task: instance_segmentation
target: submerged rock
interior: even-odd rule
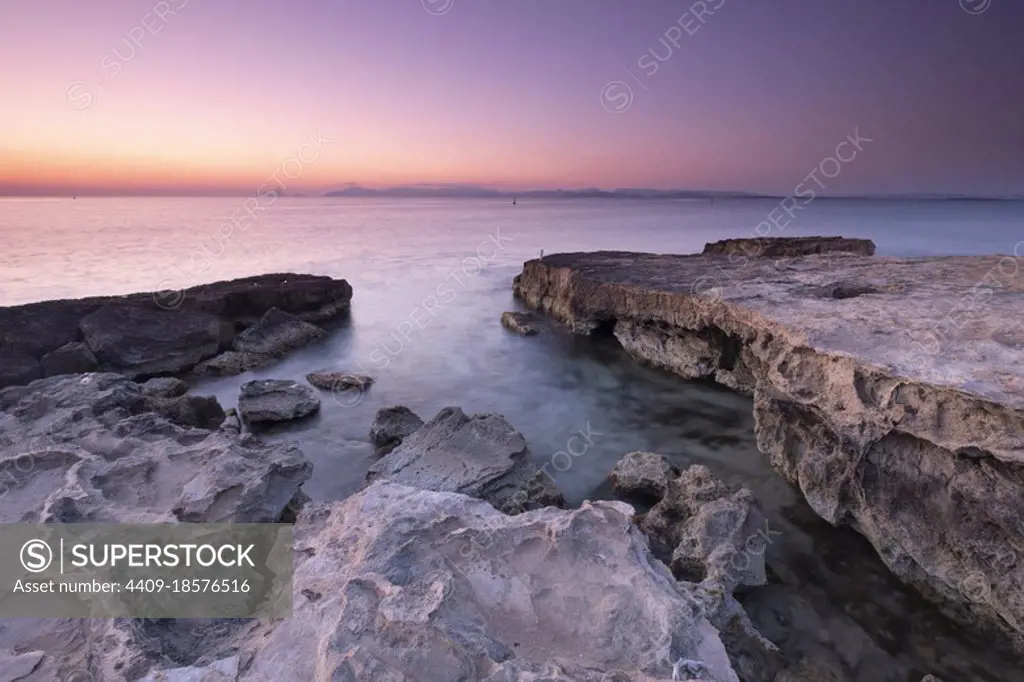
[[[385,480],[441,492],[457,492],[486,500],[498,508],[509,513],[563,503],[562,495],[550,480],[534,466],[525,439],[504,418],[496,414],[480,414],[468,416],[458,407],[448,407],[404,439],[402,443],[372,466],[367,475],[367,482]]]
[[[257,380],[248,382],[242,385],[238,405],[238,411],[243,421],[247,423],[277,422],[297,419],[311,415],[320,410],[320,399],[311,388],[290,380]]]
[[[232,346],[236,352],[261,356],[278,357],[292,350],[323,339],[328,334],[324,330],[291,314],[282,311],[275,307],[267,311],[257,323],[241,332],[233,339]]]
[[[731,254],[682,256],[615,252],[557,254],[526,262],[515,289],[525,304],[553,315],[579,333],[612,332],[632,356],[686,376],[712,379],[753,396],[758,444],[774,468],[801,492],[815,512],[834,525],[848,525],[866,537],[892,572],[943,608],[944,612],[988,638],[995,647],[1024,655],[1024,573],[1009,567],[1018,561],[1024,505],[1024,379],[1016,321],[1024,317],[1024,281],[1014,257],[874,258],[842,252],[788,258],[795,244],[770,242],[763,258],[737,258]]]
[[[616,502],[585,503],[580,510],[545,509],[512,516],[502,514],[487,503],[462,495],[436,492],[379,482],[346,501],[305,510],[297,525],[294,617],[259,625],[238,642],[241,657],[251,657],[239,680],[352,680],[456,680],[594,682],[614,680],[672,680],[673,665],[683,660],[703,671],[701,679],[710,682],[739,682],[715,628],[707,621],[696,601],[650,555],[644,540],[630,522],[631,508]]]
[[[338,391],[364,391],[375,382],[373,377],[366,375],[359,375],[340,372],[320,371],[305,375],[307,380],[312,385],[323,390]]]
[[[384,455],[390,452],[424,424],[423,420],[408,408],[403,406],[382,407],[377,411],[369,432],[369,438],[379,455]]]
[[[503,312],[501,316],[501,324],[510,330],[525,336],[535,335],[540,332],[534,317],[528,313],[516,312]]]
[[[98,369],[98,361],[88,345],[82,342],[70,342],[51,352],[43,355],[40,362],[43,376],[52,376],[66,374],[74,374],[94,372]]]

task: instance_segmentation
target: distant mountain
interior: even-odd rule
[[[333,197],[469,198],[536,198],[540,199],[597,198],[636,199],[687,199],[692,200],[718,198],[764,198],[764,195],[740,192],[721,192],[678,190],[660,190],[644,188],[633,188],[606,190],[596,188],[511,191],[493,189],[470,185],[437,185],[421,184],[379,188],[367,188],[353,183],[339,189],[327,192],[324,196]]]

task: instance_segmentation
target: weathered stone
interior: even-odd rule
[[[274,358],[270,356],[232,351],[226,351],[216,356],[200,363],[193,368],[192,372],[199,376],[233,376],[274,363]]]
[[[38,360],[24,352],[11,348],[0,348],[0,387],[10,385],[17,385],[26,384],[42,376],[42,369]]]
[[[609,480],[618,493],[627,497],[634,497],[651,503],[659,501],[665,496],[672,481],[679,477],[680,471],[669,463],[664,456],[647,452],[632,452],[622,457],[609,476]]]
[[[51,352],[43,355],[40,362],[43,376],[52,376],[64,374],[75,374],[92,372],[98,370],[98,363],[96,357],[86,344],[81,342],[70,342]]]
[[[525,439],[504,418],[496,414],[467,415],[457,407],[444,408],[433,419],[416,430],[399,445],[372,466],[367,475],[367,481],[386,480],[436,491],[461,493],[486,500],[497,508],[509,513],[564,503],[561,494],[549,479],[534,466]]]
[[[239,670],[239,659],[236,655],[213,662],[209,665],[181,667],[156,671],[152,671],[143,678],[140,682],[237,682]]]
[[[185,428],[197,428],[210,430],[219,428],[225,418],[225,413],[215,396],[182,395],[169,398],[157,397],[148,397],[149,408],[174,423]]]
[[[295,316],[272,307],[262,317],[259,322],[239,333],[232,342],[233,349],[239,352],[263,356],[278,357],[292,350],[323,339],[327,335],[324,330]]]
[[[248,382],[242,385],[238,405],[238,412],[245,423],[279,422],[302,418],[318,412],[320,408],[320,399],[311,388],[289,380],[257,380]]]
[[[188,384],[179,379],[170,377],[157,377],[141,383],[141,390],[143,394],[148,397],[165,398],[174,398],[185,395],[188,391]]]
[[[384,455],[390,452],[424,424],[423,420],[408,408],[403,406],[393,406],[378,409],[369,432],[369,438],[379,455]]]
[[[761,239],[753,238],[728,239],[706,244],[703,253],[707,255],[739,255],[754,258],[778,258],[830,253],[848,253],[869,256],[874,255],[876,247],[872,240],[855,238],[810,236],[812,237],[768,238]]]
[[[217,353],[225,333],[220,319],[210,314],[187,311],[166,311],[116,305],[106,306],[82,319],[81,328],[86,341],[104,370],[121,372],[131,377],[141,377],[164,373],[183,372]]]
[[[671,680],[674,663],[702,669],[705,682],[738,682],[718,635],[691,597],[650,557],[645,541],[630,522],[631,508],[618,502],[599,502],[571,511],[549,508],[514,516],[503,515],[488,504],[462,495],[433,492],[380,482],[343,502],[305,510],[297,523],[294,617],[259,625],[239,642],[240,658],[252,657],[239,680],[381,681],[450,680],[597,682],[616,680]]]
[[[525,336],[535,335],[539,332],[539,328],[535,325],[535,320],[532,315],[520,312],[503,312],[501,316],[501,324],[510,330]]]
[[[11,651],[0,651],[0,682],[15,682],[19,680],[30,680],[29,676],[38,666],[45,654],[41,651],[35,651],[16,654]]]
[[[0,390],[0,470],[4,472],[4,495],[0,497],[0,523],[31,522],[172,522],[276,522],[310,475],[312,466],[293,445],[251,442],[245,444],[220,432],[182,429],[151,409],[151,398],[145,398],[138,384],[118,374],[47,377],[28,386]]]
[[[313,386],[324,390],[337,391],[364,391],[375,382],[373,377],[366,375],[359,375],[340,372],[320,371],[305,375],[307,380]]]
[[[994,645],[1024,655],[1024,572],[1009,568],[1019,557],[1024,527],[1024,363],[1020,363],[1018,320],[1024,319],[1024,278],[1014,257],[876,258],[839,253],[777,260],[711,256],[683,256],[606,252],[589,254],[558,254],[525,263],[515,291],[526,304],[551,314],[579,333],[612,330],[630,353],[690,376],[698,375],[743,388],[754,396],[757,441],[777,471],[801,490],[813,509],[831,523],[851,526],[869,539],[891,571],[943,607],[946,613],[989,636]],[[695,337],[705,343],[700,368],[666,350],[674,337]],[[850,297],[826,295],[838,282],[845,292],[860,288],[873,293]]]
[[[696,581],[708,580],[720,583],[730,592],[738,586],[756,586],[765,584],[766,574],[764,561],[766,524],[758,502],[748,489],[733,490],[718,479],[704,465],[694,465],[683,471],[681,475],[668,481],[666,494],[642,519],[640,527],[649,536],[656,554],[664,558],[678,577]]]
[[[235,408],[230,408],[225,411],[225,416],[220,425],[220,429],[226,432],[231,433],[236,435],[241,433],[242,429],[242,425],[241,420]]]

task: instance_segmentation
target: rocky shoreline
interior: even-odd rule
[[[1024,340],[1017,325],[1024,313],[1024,280],[1013,257],[875,258],[871,248],[841,240],[833,252],[822,239],[803,245],[785,240],[734,240],[695,257],[616,252],[557,254],[527,262],[514,284],[515,293],[529,307],[548,314],[582,334],[612,334],[633,357],[691,379],[710,379],[753,397],[758,445],[779,473],[801,491],[812,508],[833,525],[847,525],[866,537],[893,573],[939,605],[954,619],[987,635],[995,646],[1024,655],[1024,471]]]

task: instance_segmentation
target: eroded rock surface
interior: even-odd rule
[[[620,503],[600,502],[572,511],[548,508],[513,516],[504,515],[485,502],[462,495],[427,491],[390,483],[376,483],[347,501],[305,510],[296,527],[295,617],[260,626],[239,643],[244,664],[239,680],[377,681],[454,680],[584,682],[672,680],[673,664],[684,661],[703,671],[700,680],[738,682],[715,628],[706,620],[696,602],[650,555],[643,538],[630,521],[631,508]]]
[[[241,353],[278,357],[298,348],[323,339],[327,334],[323,329],[275,307],[266,312],[257,323],[237,334],[232,343],[234,350]]]
[[[320,399],[311,388],[290,380],[268,380],[249,381],[241,386],[238,408],[241,419],[247,423],[277,422],[299,419],[313,414],[320,410]]]
[[[645,452],[633,452],[622,457],[616,465],[609,478],[616,491],[622,496],[637,498],[653,504],[665,497],[673,481],[678,478],[680,471],[663,456],[655,453]]]
[[[367,475],[367,482],[386,480],[434,491],[461,493],[486,500],[498,508],[509,513],[563,503],[562,495],[550,480],[534,465],[525,439],[502,416],[495,414],[480,414],[468,416],[458,407],[450,407],[442,410],[429,422],[418,428],[399,445],[372,466]]]
[[[769,258],[791,257],[829,253],[849,253],[868,256],[874,255],[876,247],[870,239],[812,236],[810,237],[768,238],[762,239],[750,238],[728,239],[706,244],[703,253],[707,255],[739,255],[748,257]]]
[[[361,375],[342,372],[322,371],[306,374],[307,381],[312,385],[323,390],[338,391],[364,391],[374,383],[374,378],[367,375]]]
[[[379,409],[375,416],[369,432],[369,438],[379,455],[384,455],[390,452],[424,424],[423,420],[411,410],[404,406],[393,406]]]
[[[97,370],[99,366],[97,359],[87,344],[83,342],[70,342],[51,352],[43,355],[40,362],[43,376],[54,376],[64,374],[73,374],[93,372]]]
[[[991,636],[994,645],[1024,654],[1024,523],[1024,340],[1018,326],[1024,315],[1024,280],[1014,257],[876,258],[839,253],[775,259],[728,255],[677,256],[614,252],[558,254],[527,262],[514,287],[526,304],[552,315],[580,333],[613,333],[633,356],[688,377],[710,378],[754,396],[757,442],[776,470],[801,490],[814,511],[835,525],[849,525],[867,537],[890,569],[964,624]],[[841,285],[843,292],[870,291],[856,296],[831,295]]]
[[[503,312],[500,319],[503,326],[512,331],[525,336],[530,336],[535,335],[540,332],[533,315],[527,313],[517,312]]]

